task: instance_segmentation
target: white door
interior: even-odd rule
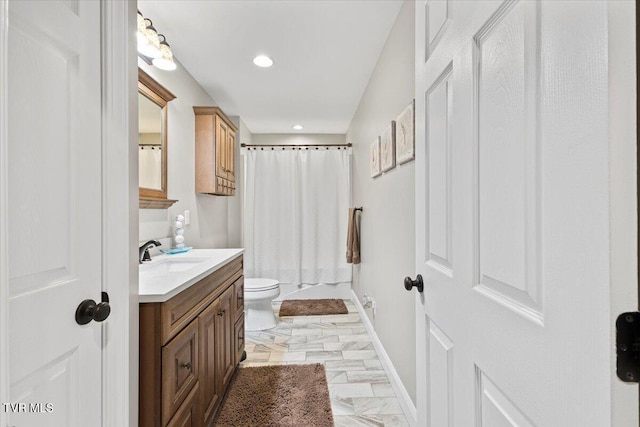
[[[608,15],[607,2],[465,1],[416,1],[416,191],[417,272],[424,278],[424,292],[417,295],[417,405],[419,426],[540,426],[609,426],[612,421],[612,389],[619,387],[612,358],[615,339],[611,319],[610,236]],[[625,407],[627,425],[637,424],[637,386],[625,386],[636,401]],[[637,285],[635,280],[626,284],[631,291]],[[635,182],[635,169],[626,177]],[[627,266],[633,276],[636,266]]]
[[[101,365],[102,325],[94,321],[82,327],[75,321],[75,311],[80,302],[86,299],[100,300],[102,285],[102,241],[101,124],[100,3],[96,1],[12,1],[8,2],[7,40],[8,172],[8,232],[9,326],[8,330],[9,370],[9,403],[25,405],[4,406],[9,426],[23,427],[34,426],[101,426],[102,376]]]

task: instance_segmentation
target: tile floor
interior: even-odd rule
[[[353,302],[345,300],[349,313],[345,315],[302,316],[278,318],[278,326],[272,330],[247,333],[246,347],[247,357],[241,366],[259,366],[279,364],[323,363],[325,366],[335,424],[336,427],[366,426],[409,426],[372,343]],[[277,317],[280,303],[274,303],[273,307]]]

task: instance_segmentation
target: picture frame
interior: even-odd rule
[[[382,173],[380,159],[380,137],[378,136],[375,140],[370,147],[370,173],[371,179],[381,175]]]
[[[381,166],[382,172],[386,172],[392,169],[396,166],[395,149],[395,121],[392,121],[385,129],[381,137],[380,148],[380,152]]]
[[[396,128],[395,132],[396,136],[396,158],[397,164],[401,164],[406,163],[415,159],[415,100],[412,100],[410,104],[400,113],[396,119]]]

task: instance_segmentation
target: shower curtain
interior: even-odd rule
[[[301,284],[333,283],[350,282],[352,269],[345,261],[345,251],[348,209],[350,204],[351,190],[349,153],[347,149],[280,149],[248,150],[245,154],[245,269],[247,277],[261,277],[277,279],[282,283]]]
[[[162,175],[162,150],[158,147],[151,148],[143,146],[139,146],[139,186],[144,188],[161,189],[162,185],[161,179]]]

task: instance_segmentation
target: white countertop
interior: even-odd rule
[[[208,275],[217,270],[242,254],[245,249],[194,249],[184,253],[172,255],[158,255],[153,257],[152,261],[141,264],[139,272],[139,303],[147,303],[164,302],[181,292]],[[174,267],[179,271],[169,271]]]

